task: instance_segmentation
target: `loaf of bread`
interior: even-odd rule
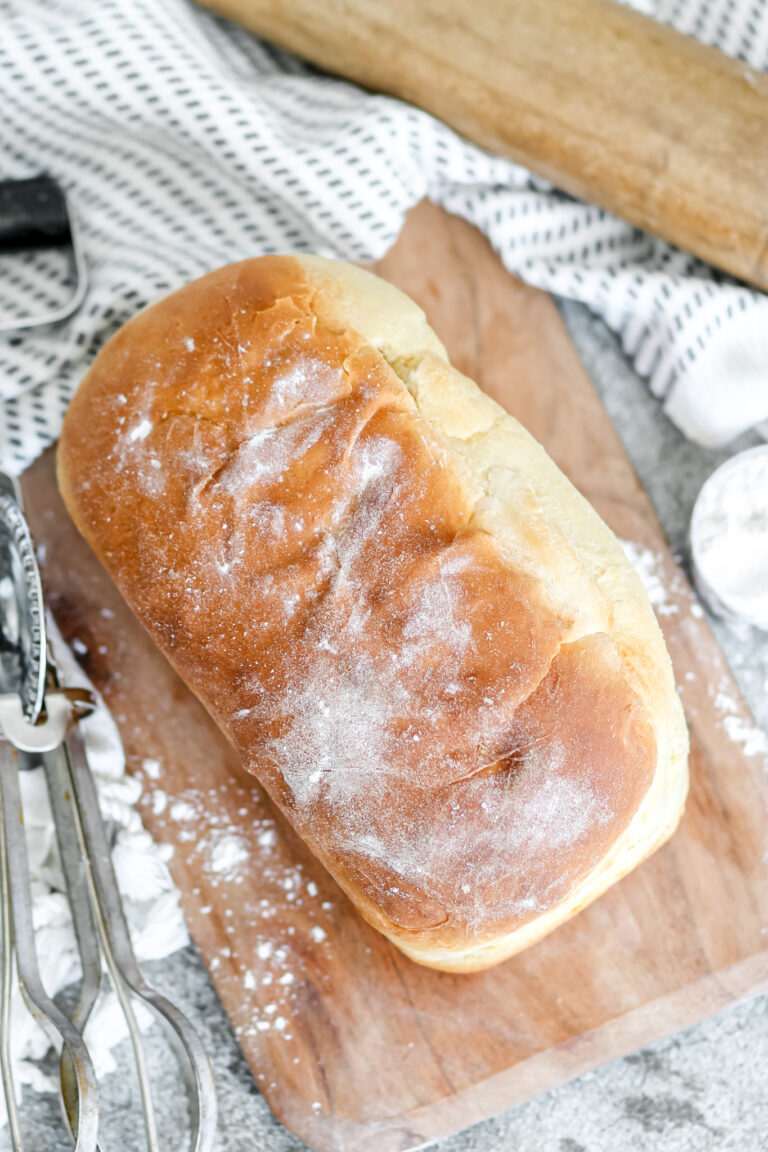
[[[648,601],[617,540],[526,431],[452,366],[419,308],[395,288],[356,267],[306,256],[255,258],[214,272],[140,313],[110,340],[83,381],[67,412],[59,450],[60,487],[70,512],[144,626],[237,748],[247,766],[368,921],[417,962],[452,971],[480,970],[528,946],[590,903],[670,837],[680,816],[687,788],[687,734],[668,655]]]

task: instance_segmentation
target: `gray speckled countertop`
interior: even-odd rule
[[[735,1006],[686,1031],[596,1071],[433,1146],[437,1152],[591,1152],[763,1152],[768,1146],[768,995]],[[685,539],[693,501],[703,481],[723,459],[753,442],[746,439],[721,452],[705,451],[687,442],[671,425],[627,363],[611,333],[581,307],[566,303],[562,309],[567,325],[654,504],[674,550],[687,560]],[[179,1002],[201,1033],[214,1064],[220,1103],[219,1152],[297,1152],[306,1147],[273,1119],[257,1089],[196,950],[188,948],[167,960],[146,967],[150,979]],[[755,633],[738,637],[716,624],[718,638],[759,724],[768,731],[768,637]],[[104,1149],[132,1152],[146,1147],[135,1123],[136,1090],[127,1076],[112,1076],[105,1082],[102,1105],[105,1129]],[[163,1152],[183,1148],[183,1100],[162,1046],[152,1043],[149,1052]],[[30,1152],[62,1152],[70,1146],[65,1137],[52,1135],[59,1127],[56,1098],[26,1093],[22,1114]],[[0,1133],[0,1152],[9,1148],[7,1133]]]

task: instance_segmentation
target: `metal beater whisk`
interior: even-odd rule
[[[103,960],[127,1020],[139,1082],[148,1150],[158,1152],[159,1148],[144,1051],[131,1000],[137,997],[168,1025],[188,1081],[191,1109],[191,1148],[196,1152],[212,1150],[216,1123],[216,1105],[212,1069],[197,1033],[179,1010],[144,981],[133,952],[114,875],[106,832],[78,727],[79,721],[94,709],[90,692],[61,686],[47,646],[40,576],[16,481],[0,471],[0,810],[1,969],[0,978],[0,1065],[11,1136],[15,1152],[23,1149],[10,1060],[10,1006],[14,953],[19,986],[29,1010],[61,1049],[60,1080],[64,1117],[76,1152],[95,1152],[98,1146],[97,1081],[82,1034],[101,990]],[[32,904],[18,772],[43,764],[83,972],[78,1004],[68,1015],[47,994],[40,979],[31,912]]]

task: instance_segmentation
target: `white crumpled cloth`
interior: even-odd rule
[[[722,444],[768,417],[768,297],[712,272],[706,265],[609,215],[557,192],[518,166],[484,153],[423,112],[322,75],[183,0],[0,0],[0,164],[5,177],[22,177],[47,169],[70,191],[81,220],[92,284],[85,306],[65,328],[0,339],[0,464],[18,471],[56,436],[68,398],[100,344],[143,305],[217,265],[268,251],[314,250],[356,260],[378,259],[394,241],[409,207],[425,195],[483,228],[509,268],[534,285],[583,302],[603,317],[683,433],[704,444]],[[768,67],[768,0],[634,0],[635,6],[739,57],[754,70]],[[63,266],[49,253],[0,259],[0,314],[19,314],[61,294]]]

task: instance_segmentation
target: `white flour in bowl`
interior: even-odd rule
[[[730,618],[739,618],[768,631],[768,446],[760,446],[737,455],[720,467],[705,483],[695,504],[691,527],[691,546],[697,581],[703,594],[715,611]]]

